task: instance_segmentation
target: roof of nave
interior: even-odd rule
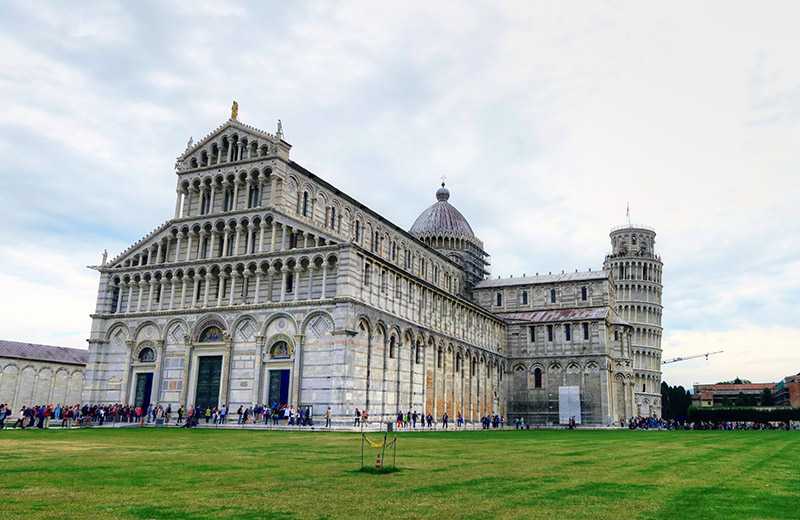
[[[539,276],[528,276],[509,278],[489,279],[478,282],[473,289],[495,288],[511,286],[546,284],[566,282],[589,281],[607,279],[610,275],[610,271],[605,270],[594,271],[543,275]]]
[[[88,358],[88,351],[80,349],[61,347],[19,342],[4,340],[0,340],[0,357],[54,362],[67,364],[86,365]]]
[[[541,322],[555,322],[600,319],[605,319],[609,316],[610,310],[608,307],[593,307],[595,308],[567,309],[509,313],[496,313],[498,317],[508,321]]]

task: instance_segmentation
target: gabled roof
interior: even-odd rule
[[[0,340],[0,357],[34,360],[39,361],[47,361],[57,363],[80,365],[86,365],[88,358],[88,350],[62,347],[50,346],[4,340]]]
[[[204,137],[193,144],[185,150],[179,159],[185,159],[195,152],[203,147],[209,141],[217,136],[221,133],[230,128],[235,129],[246,134],[255,135],[273,142],[283,141],[287,146],[292,147],[283,140],[281,136],[267,132],[233,119],[228,120]]]
[[[503,287],[510,286],[532,285],[565,282],[591,281],[607,279],[610,275],[610,271],[606,270],[594,271],[570,273],[555,274],[509,278],[492,279],[484,280],[476,284],[475,289]]]

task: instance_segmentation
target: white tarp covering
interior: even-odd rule
[[[564,425],[569,424],[570,418],[574,418],[575,424],[581,424],[580,390],[578,386],[559,386],[559,422]]]

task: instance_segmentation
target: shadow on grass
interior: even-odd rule
[[[354,473],[377,474],[397,473],[402,471],[402,468],[392,467],[387,467],[377,468],[369,466],[364,467],[353,471]]]

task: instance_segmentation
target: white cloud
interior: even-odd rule
[[[634,219],[655,227],[665,266],[665,347],[676,355],[689,355],[705,341],[754,328],[782,331],[774,352],[791,360],[792,321],[797,309],[800,206],[795,201],[800,185],[800,71],[794,55],[800,39],[795,27],[798,4],[776,2],[753,9],[747,4],[672,4],[668,7],[630,2],[575,7],[564,4],[408,2],[401,6],[366,2],[316,2],[278,10],[264,3],[182,2],[157,6],[102,2],[71,9],[47,2],[6,6],[0,25],[0,98],[0,148],[5,164],[0,176],[0,214],[13,224],[0,230],[0,239],[25,251],[45,243],[62,245],[60,263],[78,279],[92,276],[79,268],[106,246],[112,256],[172,215],[175,176],[171,165],[191,134],[197,141],[227,118],[231,99],[239,100],[241,120],[270,131],[281,117],[294,159],[404,228],[433,200],[440,175],[447,174],[453,202],[468,219],[492,256],[495,276],[601,267],[610,228],[622,222],[629,201]],[[35,262],[20,277],[1,256],[0,270],[14,292],[46,289],[47,267]],[[7,334],[41,336],[28,317],[37,314],[36,299],[22,295],[8,312]],[[74,316],[47,329],[55,342],[87,319]],[[94,301],[96,290],[73,284],[81,300]],[[63,302],[70,296],[55,284],[51,289]],[[775,363],[773,378],[781,377],[785,367]]]
[[[687,356],[692,354],[719,351],[724,352],[707,357],[707,361],[702,358],[668,364],[663,366],[663,379],[672,385],[682,385],[687,389],[696,383],[712,383],[734,379],[736,376],[756,382],[773,382],[781,380],[786,376],[798,373],[797,352],[800,329],[787,327],[763,327],[749,324],[740,328],[724,331],[699,332],[693,331],[677,331],[669,332],[664,340],[664,359]]]

